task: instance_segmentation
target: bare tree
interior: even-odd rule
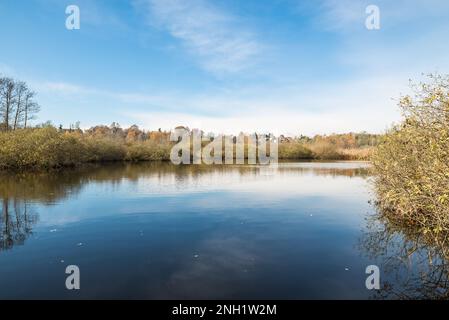
[[[10,120],[14,110],[13,111],[15,100],[15,83],[13,79],[4,77],[0,79],[0,116],[3,121],[2,125],[4,130],[8,131],[10,127]]]
[[[24,101],[29,90],[25,82],[16,82],[15,87],[15,94],[16,98],[15,105],[15,114],[14,119],[13,130],[15,130],[19,127],[20,123],[23,119],[25,109],[24,108]]]
[[[7,131],[11,129],[15,130],[19,128],[26,128],[30,120],[35,119],[35,115],[40,111],[40,107],[34,100],[36,93],[30,90],[25,82],[21,81],[16,81],[13,79],[6,77],[0,77],[0,130]]]
[[[40,111],[40,107],[38,103],[33,100],[36,94],[34,91],[27,90],[27,92],[25,96],[24,107],[24,128],[27,128],[28,121],[36,118],[36,114]]]

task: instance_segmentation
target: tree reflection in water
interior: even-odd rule
[[[179,185],[190,179],[194,181],[200,179],[203,175],[234,172],[243,177],[258,176],[263,167],[247,165],[199,165],[177,166],[164,162],[147,162],[145,163],[116,163],[97,165],[90,165],[58,171],[18,173],[0,172],[0,199],[1,203],[0,226],[0,251],[12,248],[15,245],[21,245],[32,232],[33,225],[38,222],[38,214],[33,207],[33,203],[50,205],[71,196],[75,197],[85,186],[92,182],[118,185],[125,179],[129,181],[137,181],[139,178],[173,176]],[[313,171],[317,175],[329,176],[368,177],[368,172],[367,168],[349,167],[336,163],[328,163],[328,168],[318,163],[294,163],[290,165],[286,163],[276,169],[279,174],[301,174]]]
[[[421,233],[412,226],[408,226],[393,220],[390,214],[378,212],[377,214],[368,218],[368,231],[361,237],[360,248],[370,259],[377,261],[382,274],[381,279],[381,290],[376,291],[373,298],[378,299],[449,299],[449,240],[448,235],[439,235],[438,237]]]
[[[15,198],[11,199],[7,197],[2,197],[2,209],[0,217],[0,251],[12,248],[15,245],[22,245],[26,239],[32,232],[32,227],[37,221],[37,215],[30,211],[29,206],[26,200],[22,200]]]
[[[184,184],[194,184],[205,176],[214,174],[216,179],[230,171],[246,179],[262,174],[260,166],[175,166],[168,163],[140,163],[138,164],[116,164],[87,166],[55,172],[17,174],[0,172],[0,251],[5,250],[24,243],[38,220],[38,214],[33,208],[35,204],[51,205],[69,197],[76,197],[83,188],[91,183],[105,183],[119,186],[123,181],[136,182],[142,178],[155,178],[160,180],[160,185],[164,187],[164,177],[170,177],[180,188]],[[405,226],[394,221],[391,215],[379,213],[369,218],[367,231],[364,232],[359,244],[361,252],[380,267],[382,289],[373,294],[373,298],[426,299],[449,299],[449,239],[441,234],[438,238],[420,233],[412,226]],[[315,175],[336,177],[340,176],[369,178],[369,168],[345,167],[345,164],[286,163],[276,169],[278,175],[302,175],[311,172]]]

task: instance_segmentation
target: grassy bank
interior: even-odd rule
[[[431,76],[429,82],[414,86],[414,95],[402,97],[400,104],[404,119],[402,123],[392,128],[383,139],[373,156],[373,161],[375,173],[375,186],[378,197],[378,204],[381,212],[397,223],[401,223],[415,228],[423,234],[438,237],[449,234],[449,77]]]

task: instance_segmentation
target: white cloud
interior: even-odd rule
[[[125,114],[127,117],[135,119],[139,125],[145,128],[161,128],[165,130],[170,130],[179,125],[185,125],[191,128],[199,128],[207,132],[211,132],[227,134],[237,134],[240,132],[252,133],[251,132],[273,133],[277,135],[284,134],[291,136],[302,134],[312,135],[317,134],[342,133],[351,131],[356,132],[366,131],[371,132],[383,132],[382,129],[386,129],[384,113],[375,111],[368,114],[362,111],[360,113],[342,112],[328,112],[316,114],[291,110],[274,114],[264,113],[248,114],[245,116],[238,115],[234,116],[216,117],[176,113],[160,113],[156,112],[140,113],[129,113]]]
[[[340,133],[354,131],[383,132],[389,125],[399,120],[399,111],[393,98],[398,97],[400,93],[407,90],[407,81],[400,81],[394,78],[376,78],[371,80],[361,81],[357,80],[326,86],[313,90],[295,93],[295,87],[283,89],[272,95],[263,90],[249,98],[242,98],[236,91],[235,96],[198,97],[185,95],[183,104],[190,107],[162,112],[157,110],[139,111],[130,109],[122,115],[136,122],[141,126],[147,128],[161,128],[169,130],[179,125],[185,125],[191,128],[199,128],[207,132],[234,134],[241,132],[268,132],[291,135],[306,134]],[[194,107],[211,111],[206,115],[189,111]],[[212,114],[215,109],[216,115]]]
[[[73,100],[76,96],[77,103],[83,102],[86,106],[91,105],[91,111],[98,107],[97,103],[104,104],[106,100],[115,114],[119,115],[122,125],[136,124],[147,129],[161,128],[169,130],[179,125],[186,125],[192,128],[200,128],[208,132],[235,134],[241,132],[269,132],[288,135],[359,131],[381,132],[390,124],[399,119],[399,111],[392,99],[407,91],[407,79],[389,76],[361,80],[357,78],[353,80],[319,86],[313,85],[306,87],[294,83],[278,88],[268,87],[242,88],[238,90],[224,90],[199,94],[191,93],[153,92],[143,93],[102,91],[94,88],[90,89],[74,84],[66,83],[43,83],[39,89],[44,93],[57,94],[59,98],[55,102],[65,98]]]
[[[198,58],[200,64],[207,70],[217,74],[234,73],[245,69],[252,64],[253,59],[259,54],[261,46],[255,38],[254,34],[247,30],[239,19],[203,0],[140,0],[139,7],[143,7],[148,11],[150,24],[154,25],[154,20],[173,37],[180,40],[189,51]]]
[[[360,27],[364,27],[365,13],[365,7],[361,1],[356,2],[352,0],[324,0],[322,3],[323,18],[322,22],[326,24],[328,28],[333,29],[341,29],[346,27],[349,25],[354,25],[358,24]]]
[[[34,84],[35,89],[41,90],[47,92],[53,92],[61,94],[74,94],[87,93],[91,91],[89,89],[80,86],[68,83],[62,82],[46,82],[42,83],[38,83]]]
[[[0,62],[0,76],[6,76],[10,77],[15,76],[15,70],[9,66]]]
[[[425,1],[419,0],[397,0],[393,1],[389,0],[356,0],[320,0],[314,4],[319,3],[318,22],[324,29],[336,31],[347,31],[352,33],[356,31],[366,32],[367,30],[364,23],[367,16],[365,10],[368,5],[375,5],[379,7],[381,19],[381,29],[404,24],[414,25],[416,23],[422,21],[423,17],[427,19],[438,18],[446,18],[449,7],[449,2],[445,0],[429,0]],[[299,10],[307,9],[310,3],[300,1],[298,5]]]

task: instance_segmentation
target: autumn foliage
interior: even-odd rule
[[[378,196],[378,203],[381,211],[399,223],[403,223],[417,228],[423,234],[437,236],[449,232],[449,77],[435,76],[430,76],[430,81],[413,86],[414,94],[402,97],[400,101],[404,119],[402,123],[392,128],[384,138],[378,147],[373,157],[373,162],[376,175],[375,185]]]
[[[84,133],[80,130],[59,130],[51,126],[41,128],[25,129],[0,133],[0,168],[7,169],[44,168],[52,168],[78,165],[82,163],[93,162],[118,161],[126,160],[130,161],[169,160],[170,145],[166,143],[161,144],[159,140],[139,140],[138,136],[134,136],[134,132],[128,131],[124,137],[120,137],[118,132],[110,130],[102,132],[96,130]]]

